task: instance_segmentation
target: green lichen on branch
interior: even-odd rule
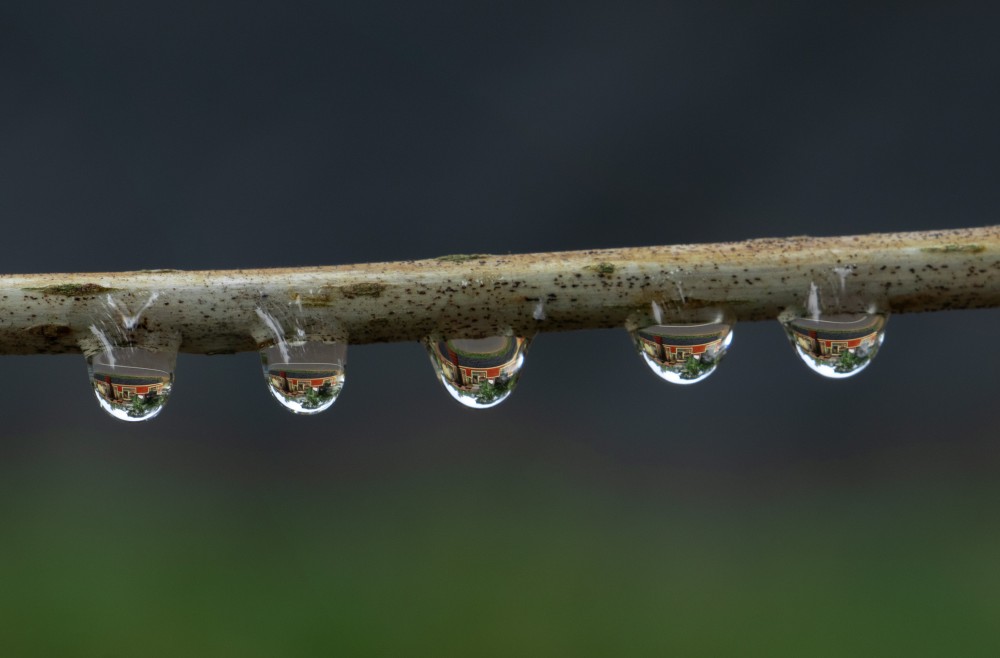
[[[584,269],[595,272],[599,276],[604,277],[612,275],[617,270],[614,264],[607,262],[601,262],[594,265],[586,266]]]
[[[928,253],[980,253],[986,250],[986,246],[979,244],[945,244],[947,245],[928,247],[922,248],[921,251]]]
[[[380,296],[387,286],[382,283],[366,282],[349,285],[341,288],[341,294],[348,299],[353,299],[357,297],[369,297],[376,298]]]
[[[92,283],[86,283],[84,284],[57,284],[36,288],[25,288],[25,290],[42,293],[44,295],[50,295],[71,297],[92,296],[116,290],[114,289]]]
[[[435,260],[442,262],[457,263],[462,263],[475,260],[479,260],[491,257],[486,254],[455,254],[453,255],[448,255],[437,257]]]

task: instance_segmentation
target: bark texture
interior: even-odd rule
[[[513,255],[457,255],[425,260],[322,267],[217,271],[161,270],[117,273],[0,275],[0,354],[64,353],[95,349],[93,327],[116,323],[139,338],[179,341],[182,352],[210,354],[253,350],[274,339],[259,309],[314,336],[345,338],[353,344],[418,340],[427,334],[472,338],[511,332],[517,335],[651,323],[651,303],[659,305],[664,322],[690,319],[706,308],[725,308],[739,321],[769,320],[803,308],[814,284],[823,312],[852,312],[869,309],[898,313],[1000,306],[1000,227],[839,237],[797,237],[725,243]]]

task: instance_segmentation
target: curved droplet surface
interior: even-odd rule
[[[298,342],[282,342],[264,348],[260,351],[264,378],[270,393],[281,406],[295,414],[310,415],[320,413],[334,404],[344,385],[347,345],[341,342],[302,341]]]
[[[524,356],[529,342],[527,338],[511,336],[495,336],[481,339],[448,339],[428,338],[424,340],[436,375],[452,397],[466,407],[477,409],[489,408],[499,404],[509,397],[515,387],[524,362]]]
[[[712,374],[727,351],[733,339],[733,323],[724,321],[692,324],[654,324],[632,332],[632,337],[638,352],[652,371],[662,379],[671,383],[684,385],[700,382]]]
[[[827,378],[840,379],[853,376],[866,369],[878,352],[884,339],[887,316],[883,314],[858,314],[848,315],[821,316],[820,319],[797,318],[782,322],[791,343],[800,359],[812,370]]]
[[[151,419],[159,415],[170,396],[174,380],[174,366],[176,362],[176,352],[157,351],[140,347],[131,346],[127,347],[112,347],[87,358],[89,375],[96,397],[102,409],[115,418],[126,421],[143,421]]]

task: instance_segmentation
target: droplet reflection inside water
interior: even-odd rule
[[[339,342],[304,341],[296,343],[284,342],[260,350],[263,372],[268,389],[272,395],[283,407],[296,414],[311,415],[324,411],[334,404],[345,382],[346,344]]]
[[[429,338],[425,340],[432,364],[439,379],[451,396],[465,406],[476,409],[483,409],[495,406],[509,397],[515,387],[524,362],[524,355],[529,342],[525,337],[496,336],[482,339],[465,339],[445,340]]]
[[[174,380],[175,352],[156,351],[140,347],[113,347],[87,358],[90,378],[99,404],[107,413],[116,418],[127,421],[144,421],[155,417],[161,412],[170,395]]]
[[[797,318],[782,323],[797,354],[806,365],[824,377],[839,379],[850,377],[864,370],[876,355],[884,339],[887,317],[883,314],[825,316],[821,319]]]
[[[703,380],[712,374],[727,351],[733,339],[732,322],[712,322],[710,323],[666,325],[656,324],[631,332],[634,342],[639,353],[653,372],[663,380],[676,384],[692,384]]]

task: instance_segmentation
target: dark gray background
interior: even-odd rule
[[[40,3],[0,4],[0,216],[4,224],[4,273],[299,266],[421,258],[453,253],[506,253],[988,225],[1000,218],[1000,53],[995,12],[924,8],[877,11],[793,6],[611,3],[303,3],[291,8],[269,3]],[[293,417],[268,398],[255,355],[179,358],[175,393],[161,418],[131,426],[105,417],[92,398],[82,357],[3,357],[3,470],[51,474],[58,468],[167,473],[178,489],[189,479],[225,487],[261,482],[386,482],[413,473],[495,473],[512,484],[533,475],[646,496],[735,501],[892,482],[993,481],[1000,472],[996,425],[997,311],[891,317],[885,347],[871,368],[853,380],[826,382],[796,360],[777,322],[738,326],[732,350],[717,374],[683,390],[658,381],[634,353],[623,330],[543,335],[532,346],[517,393],[494,411],[471,412],[454,403],[435,382],[426,355],[417,344],[366,346],[349,350],[346,388],[333,409],[315,418]]]

